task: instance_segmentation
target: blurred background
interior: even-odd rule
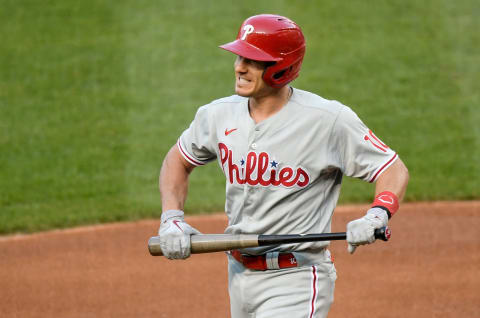
[[[406,200],[415,201],[479,199],[480,86],[480,3],[474,0],[448,1],[443,0],[341,1],[212,1],[14,0],[0,0],[0,234],[30,232],[88,224],[160,217],[161,207],[157,184],[159,171],[164,156],[193,118],[197,108],[215,99],[233,94],[233,55],[217,47],[234,39],[244,18],[261,13],[273,13],[287,16],[302,26],[307,42],[307,50],[300,76],[292,85],[350,106],[379,137],[398,153],[410,170],[411,179]],[[224,211],[224,178],[216,162],[194,171],[186,211],[192,214]],[[372,201],[373,185],[345,178],[340,203],[367,202]]]

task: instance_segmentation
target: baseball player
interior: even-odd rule
[[[289,85],[299,74],[305,50],[305,41],[300,27],[289,19],[281,16],[264,14],[251,17],[244,21],[239,30],[236,40],[220,47],[237,55],[234,65],[235,79],[235,95],[217,100],[199,108],[193,121],[170,150],[163,163],[159,179],[163,210],[159,232],[163,255],[171,259],[183,259],[190,256],[190,235],[200,233],[184,221],[183,207],[187,196],[188,176],[194,168],[216,160],[226,177],[226,200],[225,209],[228,219],[226,234],[301,234],[330,232],[332,215],[338,199],[343,175],[362,179],[368,182],[376,182],[374,203],[364,216],[347,224],[348,252],[353,253],[358,246],[374,242],[374,230],[386,226],[389,219],[395,214],[404,195],[408,180],[408,171],[396,153],[378,138],[358,117],[351,109],[337,101],[328,100],[309,92],[294,88]],[[305,243],[251,248],[228,252],[231,315],[235,318],[300,317],[326,317],[333,299],[336,271],[328,249],[328,242]]]

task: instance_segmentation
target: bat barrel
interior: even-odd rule
[[[154,236],[149,239],[148,244],[149,253],[153,256],[162,256],[163,254],[161,248],[160,241],[160,237],[158,236]]]
[[[203,234],[199,235],[191,235],[191,253],[195,254],[215,252],[259,246],[258,241],[258,235],[240,235],[218,234]],[[149,238],[148,247],[149,251],[152,256],[162,256],[163,254],[161,248],[159,235]]]
[[[196,254],[201,253],[205,253],[231,250],[259,246],[258,239],[258,235],[249,235],[243,234],[239,235],[221,234],[206,234],[202,235],[191,235],[191,251]]]

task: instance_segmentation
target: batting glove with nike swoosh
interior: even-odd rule
[[[357,246],[366,244],[370,244],[374,242],[375,238],[374,233],[375,229],[386,227],[388,222],[388,214],[383,208],[373,207],[368,210],[366,215],[361,218],[352,221],[347,224],[347,234],[348,250],[350,254],[353,254]]]
[[[184,212],[180,210],[169,210],[162,213],[161,218],[161,224],[158,233],[160,237],[160,243],[163,255],[169,259],[185,259],[189,257],[191,253],[190,235],[195,234],[202,234],[200,232],[184,221]]]

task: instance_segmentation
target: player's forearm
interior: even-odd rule
[[[376,183],[375,196],[385,191],[389,191],[393,193],[397,196],[399,201],[403,200],[407,187],[409,179],[409,175],[408,170],[404,164],[400,159],[397,159],[395,163],[390,166],[379,178]]]
[[[173,146],[167,155],[162,165],[159,180],[159,187],[162,199],[162,211],[171,210],[183,210],[185,201],[186,201],[188,190],[188,179],[189,175],[193,169],[193,166],[186,164],[185,160],[181,156],[176,146]]]

